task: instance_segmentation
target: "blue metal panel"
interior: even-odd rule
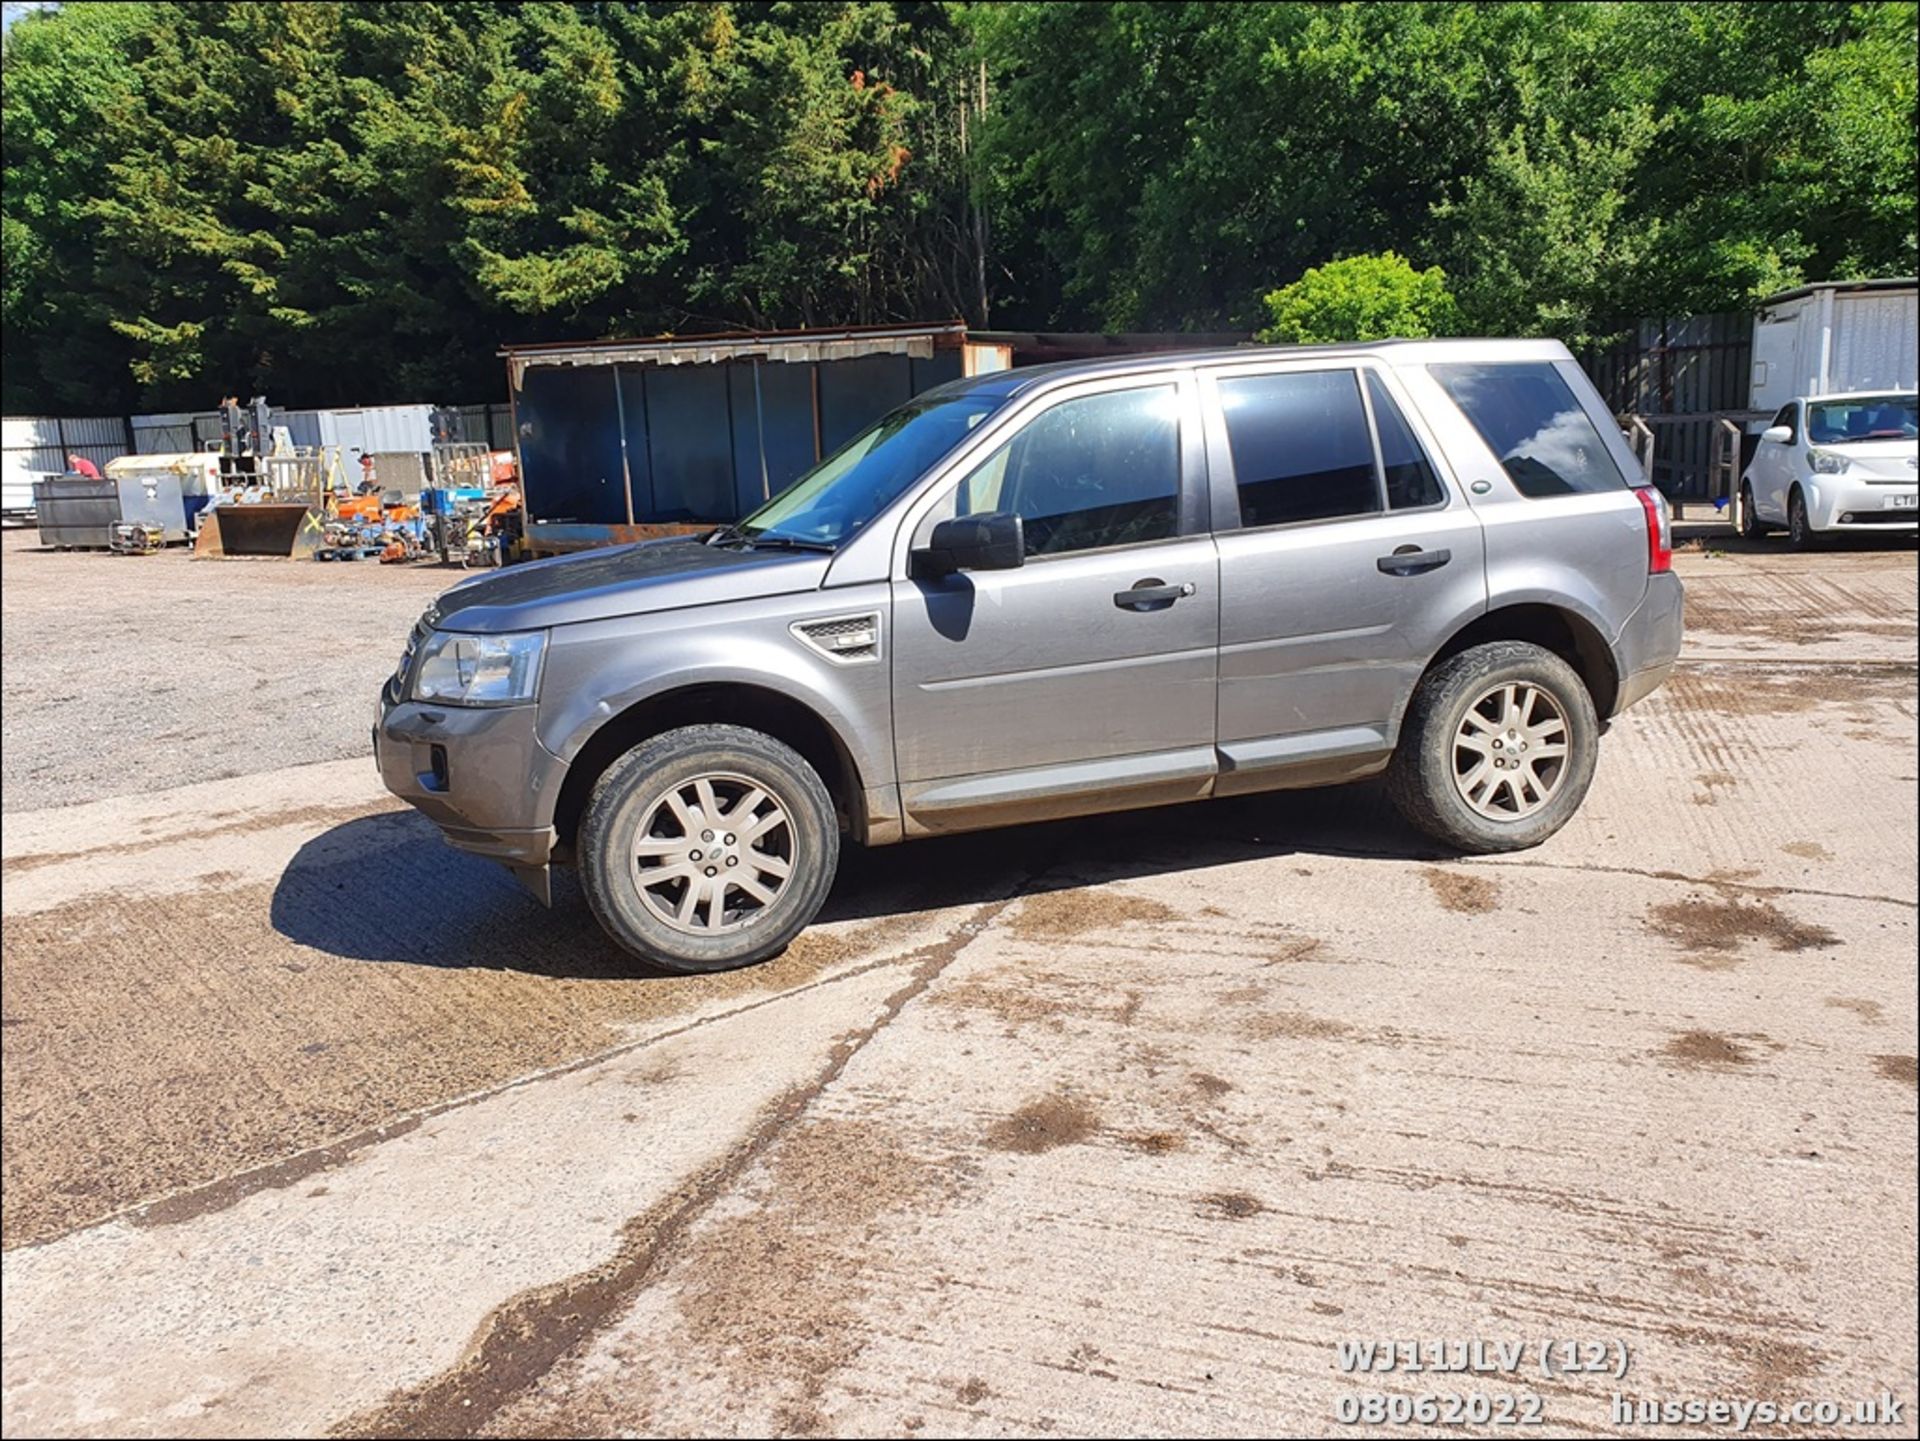
[[[935,351],[930,358],[912,358],[911,363],[912,390],[916,395],[939,384],[961,378],[963,371],[963,352],[958,348]]]
[[[756,389],[755,362],[741,360],[730,365],[736,494],[739,514],[745,515],[788,487],[815,463],[812,399],[813,364],[760,361]]]
[[[904,355],[876,355],[824,363],[820,368],[820,404],[823,454],[830,454],[870,423],[909,399],[914,391],[910,360]]]
[[[526,500],[532,516],[540,520],[610,523],[627,521],[613,368],[529,368],[518,402]]]
[[[645,520],[653,515],[655,508],[653,492],[650,445],[652,426],[646,391],[646,367],[623,366],[618,368],[619,419],[625,434],[625,456],[631,493],[631,511],[636,522]]]
[[[727,376],[723,366],[688,364],[652,368],[644,372],[649,422],[648,447],[651,460],[652,508],[644,518],[637,513],[635,520],[672,521],[728,520],[737,514],[732,430]]]

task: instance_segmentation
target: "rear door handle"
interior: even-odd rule
[[[1444,548],[1425,550],[1413,545],[1398,547],[1391,555],[1378,558],[1377,566],[1380,571],[1389,575],[1408,576],[1439,568],[1447,564],[1451,558],[1451,550]]]
[[[1139,580],[1131,589],[1114,593],[1114,604],[1120,608],[1141,611],[1168,606],[1179,599],[1194,594],[1196,589],[1193,583],[1167,584],[1155,577]]]

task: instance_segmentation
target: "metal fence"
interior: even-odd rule
[[[1744,311],[1694,316],[1649,318],[1639,321],[1629,335],[1611,347],[1581,355],[1582,366],[1635,441],[1654,483],[1675,501],[1712,499],[1723,492],[1727,455],[1725,420],[1740,424],[1747,415],[1751,391],[1753,317]]]

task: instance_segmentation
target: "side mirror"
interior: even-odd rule
[[[1008,513],[993,513],[945,520],[935,525],[927,545],[912,552],[913,571],[916,575],[939,576],[963,570],[1002,570],[1022,567],[1025,558],[1024,527],[1020,516]]]
[[[1774,425],[1765,430],[1760,437],[1763,441],[1783,444],[1791,442],[1793,434],[1791,427],[1784,425]]]

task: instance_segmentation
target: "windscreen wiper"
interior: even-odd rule
[[[750,548],[782,549],[826,553],[834,553],[837,548],[834,544],[823,541],[762,533],[743,537]]]

